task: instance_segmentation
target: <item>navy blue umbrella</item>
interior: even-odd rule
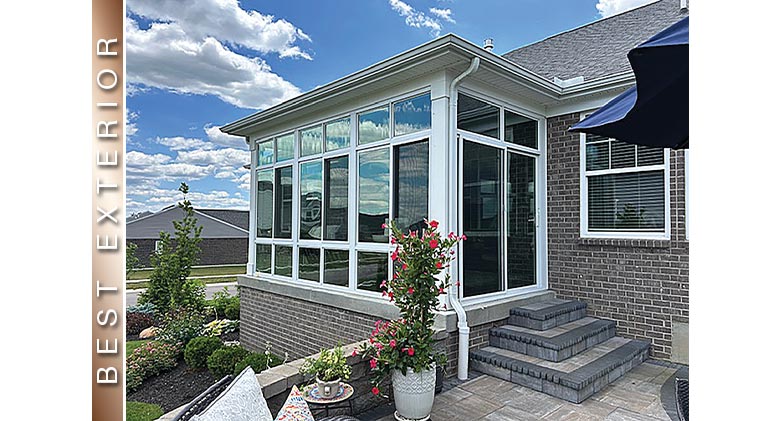
[[[628,54],[636,79],[636,85],[629,89],[577,124],[571,127],[571,131],[588,133],[617,139],[624,142],[652,147],[673,148],[677,149],[688,148],[689,126],[688,112],[689,104],[688,86],[689,70],[688,50],[689,42],[689,18],[685,17],[631,50]]]

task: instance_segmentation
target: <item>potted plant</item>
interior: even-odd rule
[[[377,321],[368,342],[360,348],[364,358],[370,358],[369,362],[372,372],[373,393],[378,396],[381,381],[389,375],[392,380],[397,419],[419,420],[428,419],[433,404],[437,361],[442,365],[446,359],[445,355],[435,353],[433,349],[433,328],[435,313],[440,304],[439,296],[445,293],[450,284],[450,276],[446,271],[443,279],[437,276],[449,266],[455,255],[454,246],[466,237],[451,233],[444,239],[438,231],[438,221],[427,221],[424,230],[402,233],[394,222],[390,222],[391,242],[395,247],[391,254],[394,268],[394,273],[391,279],[381,284],[382,294],[399,308],[400,318],[392,321]]]
[[[315,376],[318,390],[320,395],[325,398],[332,398],[339,394],[341,380],[348,380],[351,374],[351,368],[347,363],[341,344],[331,350],[322,349],[317,359],[310,358],[306,358],[303,365],[299,368],[301,373],[307,375]]]

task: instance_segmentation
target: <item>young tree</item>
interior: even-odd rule
[[[136,256],[137,244],[130,242],[126,242],[126,279],[140,267],[140,259]]]
[[[179,190],[184,194],[184,200],[177,205],[185,213],[182,220],[173,220],[176,238],[172,239],[170,233],[160,232],[160,248],[158,252],[152,254],[150,258],[153,270],[150,276],[149,287],[139,297],[139,303],[144,304],[148,302],[153,303],[157,312],[164,313],[173,308],[185,307],[199,310],[203,307],[205,299],[205,288],[201,282],[187,279],[190,274],[192,266],[198,263],[199,258],[202,226],[197,225],[197,219],[194,215],[194,211],[190,202],[186,197],[188,190],[187,184],[181,183]]]

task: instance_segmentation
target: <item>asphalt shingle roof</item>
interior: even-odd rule
[[[632,70],[627,55],[628,51],[658,32],[688,15],[687,9],[681,10],[679,0],[661,0],[656,2],[555,35],[538,42],[519,48],[504,54],[505,58],[549,80],[557,77],[563,80],[581,76],[587,81]]]
[[[230,224],[244,229],[249,231],[249,212],[245,210],[214,209],[196,209],[197,211],[208,215],[226,222]]]

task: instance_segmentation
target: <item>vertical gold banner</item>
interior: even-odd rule
[[[92,339],[92,419],[103,421],[123,420],[125,395],[124,351],[124,270],[125,220],[124,153],[125,149],[124,98],[124,39],[123,34],[124,6],[122,0],[92,0],[92,116],[92,154],[93,158],[92,185],[93,196],[92,251],[92,308],[93,312]]]

